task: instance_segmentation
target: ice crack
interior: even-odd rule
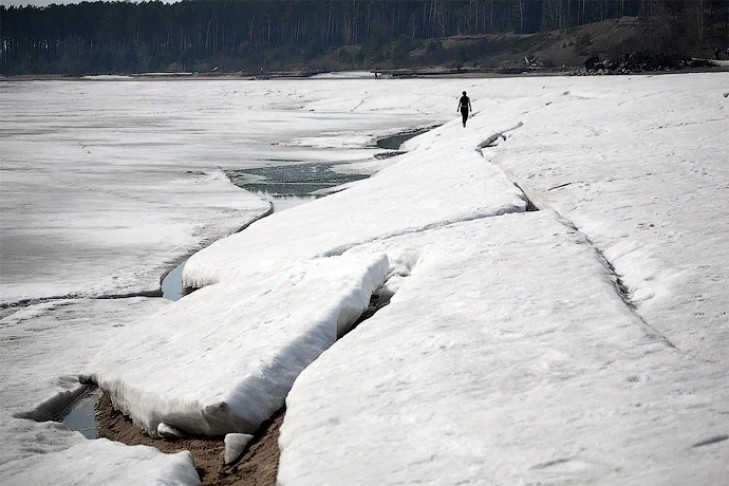
[[[446,227],[465,222],[501,216],[508,214],[517,213],[528,211],[529,201],[525,201],[527,206],[516,205],[509,203],[495,210],[490,210],[483,213],[474,214],[460,218],[456,218],[428,224],[420,227],[406,229],[401,231],[396,231],[360,241],[336,247],[314,256],[314,258],[326,258],[339,256],[356,247],[407,235],[415,234]]]
[[[678,349],[676,345],[666,336],[653,326],[647,322],[643,316],[638,312],[636,303],[632,299],[629,289],[617,272],[613,264],[596,244],[571,221],[554,209],[548,208],[556,213],[561,223],[569,228],[580,236],[594,250],[597,260],[603,265],[610,275],[617,295],[625,305],[629,308],[631,312],[641,323],[646,330],[649,337],[660,341],[670,348]],[[513,177],[502,168],[505,176],[515,184],[523,193],[526,201],[536,209],[526,191],[518,184],[513,181]]]

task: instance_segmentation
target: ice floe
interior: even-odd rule
[[[343,256],[301,262],[274,274],[251,274],[249,279],[210,286],[197,291],[118,335],[103,346],[88,367],[90,378],[110,394],[114,405],[152,436],[160,435],[160,424],[193,434],[223,435],[229,432],[251,433],[280,407],[298,374],[336,341],[369,305],[370,296],[385,280],[389,269],[387,256],[372,255],[365,258]]]

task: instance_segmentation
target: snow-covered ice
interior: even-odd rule
[[[254,436],[250,434],[234,433],[229,433],[225,435],[224,441],[225,447],[224,460],[225,464],[229,464],[233,462],[241,456],[249,442],[253,439]]]
[[[365,159],[380,150],[314,150],[299,147],[296,139],[323,131],[366,130],[375,134],[423,124],[420,113],[359,116],[343,113],[322,114],[281,109],[299,102],[296,86],[277,83],[241,83],[180,84],[176,81],[150,82],[106,80],[102,82],[3,82],[0,86],[1,177],[0,304],[53,297],[94,297],[157,292],[161,275],[195,249],[236,230],[268,211],[270,204],[229,184],[220,169],[310,161],[341,161]],[[0,310],[3,352],[0,356],[3,384],[0,394],[0,430],[5,440],[0,463],[40,460],[32,455],[61,452],[84,440],[80,434],[66,431],[56,424],[38,424],[12,415],[48,419],[84,389],[75,378],[91,357],[122,326],[136,324],[167,303],[161,300],[131,298],[108,300],[78,299],[51,300],[24,308],[12,306]],[[47,483],[63,481],[48,468],[45,482],[34,476],[18,476],[13,467],[3,468],[3,478],[12,471],[14,481]],[[126,471],[134,471],[137,454],[121,452]],[[70,451],[62,461],[83,461],[82,454]],[[154,482],[154,470],[141,482]],[[324,85],[313,99],[327,95]],[[43,463],[54,464],[59,460],[48,456]],[[73,476],[73,466],[63,470]]]
[[[346,190],[256,222],[245,231],[219,241],[190,258],[182,272],[185,287],[200,287],[221,281],[245,280],[250,272],[259,270],[273,272],[278,266],[303,259],[337,254],[354,245],[403,233],[418,231],[459,221],[524,210],[526,205],[519,190],[512,185],[498,168],[485,164],[482,158],[469,146],[433,146],[431,150],[409,154],[400,158],[396,164],[367,179],[353,184]],[[452,166],[447,160],[458,161],[457,169]]]
[[[354,148],[399,122],[426,125],[452,117],[452,122],[407,142],[408,154],[377,162],[387,167],[368,180],[350,184],[346,190],[266,218],[194,255],[184,267],[184,284],[202,289],[115,332],[93,361],[79,361],[135,422],[153,435],[166,429],[209,434],[251,432],[289,397],[281,437],[280,483],[299,484],[722,484],[729,480],[727,353],[727,309],[729,185],[725,147],[727,73],[651,77],[406,80],[317,80],[261,83],[228,82],[188,83],[192,92],[209,97],[155,115],[153,127],[176,123],[170,114],[181,114],[178,128],[190,130],[171,139],[195,138],[194,151],[154,148],[165,165],[177,160],[215,160],[222,169],[233,166],[238,135],[251,144],[250,161],[274,156],[300,162],[314,146],[325,160],[362,160],[375,151]],[[390,304],[336,343],[380,285],[395,293]],[[167,88],[131,81],[60,85],[65,89],[140,90],[142,100]],[[53,439],[42,442],[52,462],[67,450],[72,464],[82,453],[46,424],[35,424]],[[459,93],[466,89],[477,111],[464,130],[454,111]],[[242,136],[227,124],[232,109],[208,101],[228,98],[251,124]],[[128,157],[149,160],[142,142],[125,149]],[[288,136],[270,145],[273,119]],[[354,134],[352,115],[359,115],[365,134]],[[527,213],[527,197],[542,210]],[[216,167],[200,163],[209,178]],[[8,427],[22,428],[24,422],[14,418]],[[101,154],[118,150],[102,143]]]
[[[503,168],[542,206],[554,208],[584,232],[606,256],[621,276],[641,314],[680,348],[705,359],[729,362],[729,320],[726,304],[729,299],[729,245],[726,240],[729,232],[729,104],[722,96],[727,84],[716,80],[726,76],[693,75],[651,78],[638,77],[619,83],[597,83],[543,96],[527,116],[525,126],[489,155],[489,160]],[[557,118],[567,110],[569,118]]]
[[[514,211],[524,211],[526,204],[518,190],[496,168],[486,165],[474,150],[449,148],[445,151],[434,150],[426,157],[419,153],[342,192],[261,220],[240,233],[220,241],[189,259],[184,268],[184,287],[206,287],[151,318],[143,333],[134,328],[104,348],[88,369],[94,380],[111,393],[114,404],[152,435],[160,422],[194,433],[220,434],[232,431],[251,432],[280,406],[297,374],[337,338],[336,324],[341,306],[350,307],[347,271],[361,283],[360,267],[366,271],[365,286],[358,282],[354,308],[349,323],[368,307],[370,294],[384,281],[388,268],[374,255],[377,265],[358,263],[354,265],[336,255],[355,245],[391,236]],[[305,337],[311,339],[311,327],[327,329],[326,339],[304,346],[297,343]],[[439,162],[449,153],[461,162],[458,172]],[[291,273],[306,276],[306,284],[290,287]],[[326,320],[317,316],[323,309],[330,315]],[[276,356],[277,364],[273,367],[266,356]]]
[[[200,290],[169,306],[138,325],[130,327],[103,346],[88,368],[93,381],[110,393],[114,405],[152,436],[158,436],[160,423],[189,433],[215,435],[236,432],[252,433],[283,404],[289,389],[300,372],[336,341],[368,306],[372,293],[384,282],[389,266],[384,254],[365,258],[341,257],[305,261],[273,274],[251,273],[246,279],[214,285]]]
[[[169,305],[167,299],[139,298],[125,299],[67,299],[32,305],[0,320],[0,341],[2,348],[0,355],[0,403],[4,412],[27,415],[42,420],[48,420],[84,389],[77,379],[89,361],[100,347],[125,328],[137,323],[149,315]]]
[[[564,225],[551,211],[541,211],[480,220],[357,247],[355,253],[387,252],[394,261],[410,262],[410,272],[389,305],[329,350],[300,375],[289,396],[280,441],[282,450],[278,481],[283,485],[348,484],[718,484],[728,475],[729,452],[723,444],[692,449],[697,442],[727,433],[727,390],[725,370],[686,358],[645,325],[617,295],[612,274],[599,260],[585,237]]]
[[[123,444],[102,439],[91,441],[83,440],[76,445],[56,453],[37,456],[27,459],[0,465],[0,476],[5,486],[49,485],[62,486],[95,485],[123,486],[148,484],[153,485],[195,486],[201,483],[193,464],[191,452],[185,451],[174,454],[164,454],[154,447],[142,446],[129,447]]]
[[[340,79],[344,80],[349,79],[370,79],[374,77],[374,73],[367,71],[348,71],[340,72],[336,71],[334,72],[322,73],[311,76],[310,79]]]
[[[544,210],[430,229],[351,247],[354,254],[387,253],[392,263],[409,267],[390,305],[327,352],[300,376],[287,400],[287,414],[282,429],[279,480],[282,484],[618,484],[723,484],[729,480],[726,363],[729,260],[724,243],[729,235],[725,137],[729,127],[721,94],[727,74],[590,80],[542,79],[491,81],[468,91],[484,107],[464,130],[453,123],[411,141],[409,158],[440,148],[477,147],[501,126],[523,121],[523,126],[481,151],[487,164],[502,168]],[[440,163],[462,161],[454,156]]]
[[[177,262],[205,244],[232,233],[269,210],[266,202],[231,185],[219,169],[309,161],[342,161],[366,158],[379,150],[307,150],[296,146],[296,140],[323,132],[364,131],[385,132],[424,124],[421,114],[389,114],[313,113],[297,109],[303,101],[325,97],[335,81],[320,81],[311,93],[287,82],[128,81],[4,82],[0,86],[0,130],[2,134],[0,202],[0,304],[47,297],[117,295],[158,291],[160,276]]]
[[[200,483],[189,454],[167,455],[148,447],[131,447],[103,440],[88,441],[78,432],[71,431],[58,423],[49,421],[56,412],[66,406],[84,389],[77,378],[94,352],[116,333],[170,303],[164,299],[132,298],[128,299],[71,299],[32,305],[0,320],[0,341],[3,351],[0,355],[0,403],[2,407],[0,413],[0,482],[4,485],[33,485],[160,484],[196,485]],[[44,422],[19,418],[15,415],[35,418]]]

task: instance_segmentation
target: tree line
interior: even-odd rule
[[[700,39],[721,15],[726,17],[728,0],[311,0],[187,0],[170,4],[157,1],[136,3],[122,2],[91,2],[43,7],[0,7],[0,72],[4,74],[39,73],[62,73],[66,74],[203,70],[218,66],[226,70],[256,70],[307,62],[339,46],[362,45],[357,57],[350,61],[362,67],[376,58],[378,49],[397,39],[429,39],[460,35],[475,35],[506,32],[529,33],[576,26],[623,16],[682,19],[694,36]]]

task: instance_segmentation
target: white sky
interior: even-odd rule
[[[0,0],[0,5],[7,6],[5,7],[14,6],[32,5],[41,6],[47,6],[54,3],[59,4],[79,3],[84,0],[32,0],[30,1],[26,0]]]
[[[21,6],[28,5],[43,6],[47,6],[53,4],[65,4],[80,3],[83,1],[96,1],[94,0],[0,0],[0,5],[8,7],[11,6]],[[165,0],[165,3],[173,3],[171,2]],[[130,2],[133,3],[139,3],[137,2]]]

